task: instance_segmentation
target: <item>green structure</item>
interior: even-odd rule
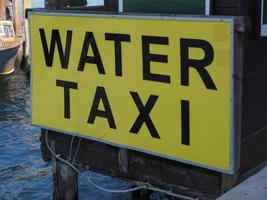
[[[87,0],[70,0],[69,3],[69,5],[70,7],[75,6],[83,6],[87,5]]]
[[[126,12],[144,12],[163,13],[184,14],[205,14],[206,12],[206,0],[144,0],[123,0],[123,11]]]

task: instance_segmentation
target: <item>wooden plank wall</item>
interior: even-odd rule
[[[267,139],[267,82],[267,39],[260,37],[260,10],[261,0],[211,0],[212,7],[211,12],[212,15],[241,16],[247,16],[251,22],[251,29],[252,31],[244,36],[244,58],[243,75],[242,79],[243,83],[243,94],[242,117],[242,131],[241,154],[241,166],[240,173],[243,174],[267,159],[267,148],[265,148]],[[106,0],[110,5],[117,5],[117,0]],[[114,6],[111,6],[108,10],[114,9]]]
[[[243,174],[247,172],[256,166],[267,160],[267,81],[267,38],[260,37],[260,10],[261,0],[214,0],[213,5],[212,14],[217,15],[222,15],[245,16],[249,17],[252,27],[252,31],[248,34],[245,35],[244,48],[244,58],[243,75],[242,79],[243,83],[243,94],[242,117],[242,131],[241,154],[241,166],[240,173]]]
[[[79,168],[90,170],[113,177],[119,178],[134,183],[134,181],[147,183],[160,188],[180,194],[193,197],[198,197],[204,200],[209,199],[215,199],[221,195],[221,173],[169,160],[134,151],[123,149],[86,139],[81,140],[79,152],[77,155],[75,164],[78,164]],[[49,131],[48,140],[50,142],[55,143],[55,152],[64,158],[67,159],[69,155],[69,150],[72,138],[72,136],[57,132]],[[47,161],[51,160],[51,156],[45,142],[45,134],[43,130],[41,138],[41,146],[44,160]],[[76,149],[79,140],[77,137],[73,142],[73,149]]]

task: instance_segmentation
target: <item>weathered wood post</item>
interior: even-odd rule
[[[23,36],[22,29],[22,23],[21,6],[21,1],[19,0],[14,0],[12,1],[13,11],[13,20],[15,32],[17,37],[19,37],[19,38],[21,41]],[[15,65],[17,67],[21,67],[23,63],[23,45],[21,45],[18,51],[16,60]]]
[[[31,7],[31,0],[23,0],[23,7],[24,13],[23,11],[24,20],[23,18],[24,22],[24,36],[25,40],[23,46],[23,54],[24,60],[23,58],[23,63],[25,66],[29,66],[30,65],[29,56],[30,49],[29,44],[29,33],[28,29],[29,31],[28,19],[26,19],[25,13],[26,9],[32,8]]]
[[[74,170],[70,167],[56,158],[55,156],[51,156],[51,159],[55,164],[53,168],[53,176],[54,188],[53,195],[55,200],[62,200],[60,199],[69,200],[77,200],[78,198],[78,175],[75,170]],[[47,143],[49,143],[51,149],[56,153],[58,152],[57,150],[57,146],[59,146],[54,139]],[[48,134],[47,138],[49,138],[49,132],[47,133],[44,134]],[[47,130],[43,130],[42,129],[43,133]],[[47,148],[47,146],[44,147]]]
[[[56,181],[54,185],[56,186],[55,189],[55,199],[58,200],[64,199],[65,200],[74,200],[78,199],[78,184],[76,184],[78,179],[77,173],[74,170],[64,163],[59,161],[56,161],[56,174],[55,172]]]
[[[6,0],[0,0],[0,17],[1,19],[5,19],[6,17]]]
[[[17,36],[22,36],[22,26],[21,11],[20,0],[13,0],[13,5],[14,21],[14,25],[15,31]]]
[[[54,196],[55,200],[62,200],[60,199],[69,200],[77,200],[78,198],[78,176],[76,172],[70,167],[69,166],[53,157],[53,160],[56,164],[53,171],[54,189]],[[51,145],[54,151],[55,151],[55,141],[51,141]]]
[[[31,7],[31,0],[23,0],[23,6],[24,10],[25,10]]]
[[[60,199],[69,200],[74,200],[78,199],[78,176],[76,171],[71,168],[71,167],[60,161],[56,159],[53,160],[56,162],[54,171],[53,175],[54,185],[54,198],[57,200],[62,200]],[[45,3],[45,8],[50,9],[59,9],[64,7],[68,5],[68,0],[46,0]],[[54,148],[55,153],[56,152],[56,148]]]
[[[129,150],[121,148],[118,151],[118,166],[119,170],[122,174],[126,174],[129,173],[129,164],[130,156]],[[145,189],[140,189],[142,190],[139,190],[132,192],[132,200],[144,200],[149,199],[149,197],[151,192]],[[131,187],[135,187],[137,185],[134,185]]]

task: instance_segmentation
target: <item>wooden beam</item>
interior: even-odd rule
[[[14,25],[15,31],[17,36],[22,36],[22,26],[21,11],[20,0],[13,0],[13,5],[14,21]]]
[[[54,192],[53,196],[55,200],[62,200],[60,199],[69,200],[78,200],[78,175],[76,171],[74,170],[69,166],[52,156],[52,160],[55,165],[54,164],[53,171]],[[56,142],[53,140],[49,142],[51,148],[55,153],[56,151]]]
[[[64,163],[60,161],[57,160],[56,163],[56,172],[54,176],[54,196],[56,200],[62,200],[60,199],[71,200],[77,200],[78,198],[78,176],[76,172],[70,167]]]
[[[0,0],[0,18],[2,19],[6,19],[6,0]]]
[[[129,154],[127,149],[119,149],[118,154],[118,158],[119,170],[123,173],[127,174],[128,173],[129,161]]]
[[[25,13],[26,9],[32,8],[31,7],[31,0],[23,0],[23,7],[24,13],[23,11],[24,24],[25,40],[24,50],[24,54],[27,58],[29,51],[29,31],[28,20],[26,18]]]
[[[23,7],[24,11],[27,9],[31,8],[31,0],[23,0]],[[25,16],[25,11],[24,14]]]
[[[235,50],[235,54],[234,73],[236,76],[234,86],[235,95],[234,98],[235,99],[234,112],[235,120],[234,118],[235,124],[235,128],[234,132],[235,136],[234,144],[235,142],[234,153],[234,175],[232,176],[226,174],[222,174],[222,181],[221,192],[224,193],[234,187],[238,182],[240,178],[240,171],[241,165],[240,161],[241,155],[242,128],[242,118],[243,92],[243,77],[244,55],[244,45],[245,37],[243,33],[240,33],[235,35],[235,45],[234,43]],[[240,22],[239,21],[240,25],[239,27],[243,27],[242,26],[246,27],[246,23],[245,18],[242,18]],[[240,31],[244,31],[246,30],[241,28]]]

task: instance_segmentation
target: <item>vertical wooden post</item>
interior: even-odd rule
[[[24,65],[25,63],[27,67],[28,66],[30,65],[29,56],[30,47],[29,46],[29,31],[28,20],[26,18],[25,13],[26,9],[32,8],[31,7],[31,0],[23,0],[23,7],[24,13],[23,11],[24,25],[25,41],[23,45]]]
[[[58,160],[56,162],[56,171],[54,177],[55,184],[54,185],[54,191],[55,199],[58,200],[64,199],[65,200],[78,200],[78,177],[76,171],[75,171],[70,167],[64,163]]]
[[[70,167],[64,163],[58,160],[53,156],[52,157],[52,162],[55,164],[53,170],[54,191],[54,199],[57,200],[63,200],[61,199],[68,200],[78,200],[78,175],[76,171],[75,171]],[[54,140],[51,140],[50,143],[51,148],[55,153],[56,151],[56,144]]]
[[[23,4],[24,12],[25,12],[26,9],[31,8],[31,0],[23,0]],[[24,14],[25,14],[26,13],[24,13]]]
[[[22,41],[22,19],[20,1],[22,0],[14,0],[12,1],[13,9],[13,17],[14,27],[16,35],[20,41],[21,39]],[[16,60],[15,65],[17,67],[21,67],[23,63],[22,61],[23,59],[23,49],[22,45],[21,45],[18,51]]]
[[[15,31],[17,36],[22,36],[21,26],[22,27],[21,13],[20,0],[13,0],[13,5],[14,21]]]
[[[6,0],[0,0],[0,19],[6,19]]]
[[[120,148],[118,154],[118,158],[119,170],[123,173],[127,174],[128,172],[129,158],[129,154],[127,149]]]
[[[245,34],[241,32],[241,29],[238,34],[235,35],[235,70],[234,74],[236,74],[236,81],[234,90],[235,92],[235,103],[234,108],[235,124],[235,130],[234,132],[235,136],[235,140],[232,142],[235,142],[235,148],[233,151],[235,152],[234,159],[234,165],[235,163],[234,171],[234,175],[232,176],[224,174],[222,174],[222,193],[224,193],[235,186],[237,184],[240,177],[241,155],[241,151],[242,129],[242,117],[243,95],[243,84],[244,84],[242,80],[243,73],[244,59],[244,40]],[[243,29],[245,30],[244,26]]]

